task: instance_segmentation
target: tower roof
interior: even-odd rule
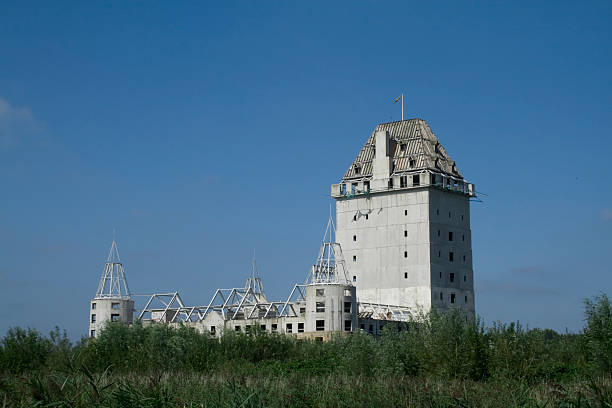
[[[124,268],[119,256],[116,241],[113,240],[98,287],[95,298],[130,299],[130,294],[125,274]]]
[[[406,120],[379,124],[368,139],[358,155],[345,174],[343,180],[367,178],[373,175],[373,162],[375,154],[375,134],[379,131],[389,131],[389,150],[393,158],[393,169],[392,174],[397,174],[422,170],[428,170],[453,176],[457,178],[463,178],[455,163],[448,154],[435,135],[425,120],[416,118]]]

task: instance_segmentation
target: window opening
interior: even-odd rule
[[[325,312],[325,302],[316,302],[316,312],[319,313]]]
[[[351,313],[351,302],[344,302],[344,313]]]
[[[304,331],[304,323],[302,322],[300,323],[298,323],[298,333],[303,333]]]
[[[400,187],[403,188],[407,187],[407,176],[401,176],[400,179]]]
[[[408,278],[408,274],[406,271],[404,274],[404,278],[407,279]]]
[[[449,252],[449,261],[452,262],[454,261],[454,254],[453,252]]]
[[[316,295],[317,297],[324,296],[324,289],[316,289]]]
[[[111,314],[111,320],[112,322],[119,321],[120,315],[118,314]]]
[[[419,186],[420,184],[420,175],[413,175],[413,186]]]
[[[94,303],[96,302],[92,303],[92,308],[91,306],[92,310],[94,310],[96,309],[96,303]]]
[[[91,323],[96,323],[96,314],[92,314],[91,317]]]
[[[350,320],[345,320],[344,329],[345,331],[350,332],[352,328],[352,321]]]
[[[448,233],[448,239],[449,241],[453,241],[453,233],[454,232],[450,231]]]
[[[353,262],[356,262],[357,260],[356,254],[355,256],[354,254],[352,260],[353,258]]]
[[[111,303],[111,308],[114,309],[119,309],[120,307],[120,303]]]
[[[286,326],[286,332],[288,333],[292,333],[292,323],[287,323]]]
[[[455,274],[454,273],[450,273],[449,278],[450,282],[453,283],[454,281]]]
[[[325,329],[325,321],[323,320],[316,320],[316,331],[324,331]]]
[[[95,330],[91,330],[90,333],[90,337],[95,337]]]
[[[451,293],[450,296],[450,303],[454,304],[455,302],[455,293]]]

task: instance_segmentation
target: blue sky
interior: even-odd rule
[[[330,184],[338,181],[377,123],[400,119],[400,110],[392,101],[404,91],[406,116],[426,119],[466,178],[475,183],[483,202],[472,204],[472,230],[477,312],[488,322],[518,320],[531,327],[578,330],[583,326],[581,300],[603,291],[612,294],[612,186],[608,176],[612,141],[612,2],[232,2],[187,3],[147,2],[2,2],[0,32],[0,333],[14,325],[34,327],[45,332],[58,324],[74,339],[87,333],[88,301],[94,294],[115,229],[131,290],[140,294],[178,289],[189,304],[206,304],[215,288],[240,286],[249,271],[253,248],[270,298],[285,298],[294,282],[303,281],[316,254],[327,220]]]

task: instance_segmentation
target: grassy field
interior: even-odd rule
[[[398,330],[389,327],[378,339],[362,333],[324,343],[296,340],[290,337],[259,332],[246,335],[231,333],[219,340],[185,327],[173,329],[163,325],[150,326],[111,324],[95,339],[72,344],[58,328],[47,337],[33,330],[11,329],[0,342],[0,406],[11,407],[363,407],[441,406],[524,407],[612,407],[612,313],[608,296],[602,295],[585,302],[585,330],[574,334],[537,329],[527,330],[516,323],[485,327],[477,321],[466,323],[462,315],[432,313]]]

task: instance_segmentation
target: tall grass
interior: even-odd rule
[[[378,339],[360,332],[324,343],[297,340],[288,336],[259,332],[248,334],[231,333],[217,339],[187,327],[172,328],[168,326],[110,323],[97,339],[84,339],[73,345],[58,328],[46,337],[34,330],[11,329],[0,342],[0,406],[186,406],[496,406],[500,405],[517,406],[612,406],[611,360],[612,316],[608,296],[600,295],[585,302],[585,330],[580,334],[558,333],[552,330],[526,329],[518,323],[485,326],[478,320],[468,321],[459,313],[431,313],[399,328],[388,325]]]

